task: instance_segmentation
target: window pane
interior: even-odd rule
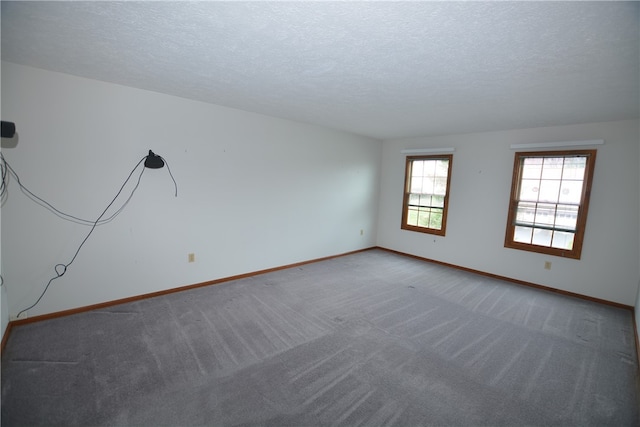
[[[406,194],[404,200],[403,214],[405,218],[402,228],[429,233],[444,235],[445,229],[446,201],[448,193],[448,178],[452,155],[430,156],[408,157],[406,165]]]
[[[545,246],[549,247],[551,245],[552,231],[543,229],[534,229],[532,241],[531,243],[537,245]]]
[[[564,157],[546,157],[544,159],[542,173],[542,180],[551,179],[560,179],[562,176]]]
[[[580,259],[583,233],[586,222],[586,210],[587,196],[591,187],[596,150],[560,150],[556,151],[516,153],[511,191],[511,205],[517,208],[509,211],[505,247],[528,250],[571,258]]]
[[[535,224],[544,225],[549,226],[555,224],[555,205],[551,204],[538,204],[536,209],[535,220]]]
[[[577,226],[577,222],[578,212],[579,207],[574,205],[558,205],[557,209],[556,218],[556,227],[567,229],[575,230]]]
[[[441,159],[436,161],[436,166],[435,175],[439,177],[443,177],[447,178],[448,174],[449,161],[445,159]]]
[[[437,160],[426,160],[428,161],[424,161],[424,171],[423,175],[431,177],[435,176],[436,164]]]
[[[436,178],[434,184],[434,189],[433,194],[441,195],[445,195],[446,193],[447,179],[446,177],[444,178]]]
[[[431,206],[431,202],[432,196],[430,195],[424,194],[420,196],[420,206]]]
[[[563,180],[560,190],[559,199],[559,203],[570,203],[579,204],[581,199],[583,182],[581,181],[569,181]]]
[[[417,226],[418,224],[418,210],[414,208],[409,208],[407,214],[407,224],[410,225]]]
[[[412,177],[416,177],[421,176],[423,175],[424,161],[413,161],[412,164]]]
[[[437,207],[443,208],[444,206],[444,196],[436,195],[432,197],[432,202],[431,200],[432,206]]]
[[[432,177],[423,177],[422,180],[422,188],[421,192],[424,193],[429,194],[433,194],[434,192],[434,182]]]
[[[432,211],[430,217],[429,227],[437,229],[441,229],[442,227],[442,215],[441,211],[433,210]]]
[[[583,180],[585,175],[586,165],[587,158],[584,155],[580,157],[566,157],[563,172],[563,179],[574,179]]]
[[[523,162],[522,177],[524,179],[539,179],[541,176],[542,165],[543,159],[541,158],[525,158]]]
[[[556,248],[563,249],[571,250],[573,247],[574,233],[566,232],[555,231],[553,234],[553,238],[552,247]]]
[[[516,242],[525,243],[530,244],[531,242],[533,229],[529,227],[526,227],[516,226],[514,232],[514,236],[513,240]]]
[[[417,225],[424,227],[428,227],[429,225],[429,211],[420,210],[419,214],[418,215],[418,223]]]
[[[412,179],[410,185],[410,192],[413,193],[421,193],[422,191],[422,180],[420,179]]]
[[[548,202],[557,202],[559,194],[560,188],[560,180],[543,180],[540,185],[539,196],[538,200]]]
[[[519,199],[529,201],[537,201],[539,193],[540,185],[540,181],[538,180],[523,179],[520,190]]]
[[[516,223],[526,223],[533,224],[535,217],[536,203],[524,202],[520,202],[517,207],[516,216]]]

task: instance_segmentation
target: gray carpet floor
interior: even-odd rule
[[[638,370],[631,311],[517,285],[376,249],[230,282],[55,319],[14,327],[2,357],[2,425],[271,426],[339,425],[352,426],[521,426],[638,426]]]

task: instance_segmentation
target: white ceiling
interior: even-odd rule
[[[2,2],[2,59],[12,62],[334,128],[380,139],[545,126],[635,118],[640,115],[640,2],[123,2]]]

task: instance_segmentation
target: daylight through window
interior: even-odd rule
[[[408,156],[406,161],[405,180],[405,187],[403,203],[402,229],[441,235],[445,235],[448,200],[448,192],[451,172],[452,155],[422,156]]]
[[[587,213],[591,184],[595,162],[596,150],[570,150],[572,151],[516,153],[512,185],[511,198],[505,241],[505,247],[514,248],[579,259],[581,252]]]

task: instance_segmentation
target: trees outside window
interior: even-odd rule
[[[445,155],[413,156],[407,156],[405,174],[405,187],[403,200],[402,229],[440,235],[445,235],[452,160],[452,154]]]

